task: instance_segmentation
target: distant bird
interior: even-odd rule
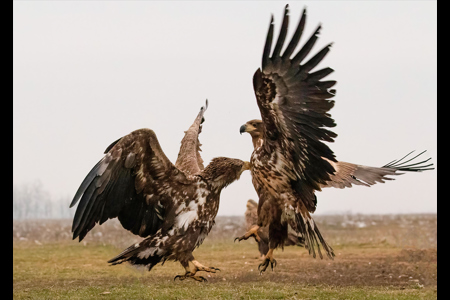
[[[253,140],[254,150],[251,156],[251,168],[252,182],[259,197],[258,212],[258,224],[238,240],[256,235],[260,227],[269,226],[269,250],[264,261],[257,267],[262,274],[270,264],[272,270],[276,263],[273,252],[276,248],[282,246],[288,235],[288,224],[305,238],[305,247],[316,258],[316,247],[322,259],[321,245],[331,260],[335,255],[330,245],[325,241],[311,215],[315,210],[317,203],[315,192],[326,186],[346,187],[355,184],[370,185],[385,180],[387,175],[393,175],[398,171],[421,171],[433,169],[421,162],[407,165],[405,161],[395,161],[381,168],[374,168],[345,163],[337,161],[331,149],[321,141],[332,142],[337,135],[326,128],[336,125],[328,112],[334,105],[334,101],[328,100],[335,95],[335,90],[331,89],[337,81],[320,81],[334,71],[330,67],[311,72],[330,50],[331,44],[326,46],[308,60],[304,62],[316,41],[321,27],[320,25],[300,50],[294,53],[304,29],[306,14],[305,9],[290,42],[284,47],[289,22],[288,5],[286,5],[283,20],[276,44],[272,52],[272,43],[274,27],[272,16],[262,56],[262,67],[257,70],[253,77],[253,85],[258,106],[261,114],[262,122],[249,122],[240,128],[241,132],[249,132],[253,130],[249,125],[255,127],[260,137]]]
[[[260,227],[257,231],[257,235],[253,236],[258,244],[258,249],[260,253],[260,258],[264,259],[269,249],[268,235],[269,227]],[[254,226],[257,225],[258,218],[257,211],[257,207],[258,205],[256,201],[249,199],[246,205],[247,209],[245,213],[246,225],[247,232]],[[284,246],[291,246],[295,245],[300,246],[304,246],[304,238],[292,231],[293,229],[289,228],[288,237],[284,242]],[[234,240],[239,239],[238,237]]]
[[[141,129],[134,131],[111,144],[105,151],[106,155],[97,163],[84,179],[74,197],[70,207],[79,202],[72,224],[73,239],[79,237],[80,242],[96,223],[102,224],[109,219],[117,217],[124,228],[146,239],[129,247],[108,262],[114,265],[126,262],[136,265],[143,265],[150,271],[156,264],[170,260],[179,261],[186,271],[185,275],[176,275],[180,280],[191,278],[200,281],[207,281],[204,277],[196,275],[196,271],[216,272],[217,268],[204,266],[194,259],[192,253],[196,247],[200,246],[214,224],[219,205],[219,200],[222,189],[238,179],[243,171],[249,169],[249,163],[238,159],[219,157],[214,158],[205,169],[199,153],[200,145],[198,138],[207,104],[202,107],[191,127],[186,131],[181,143],[180,151],[175,165],[165,156],[153,131],[149,129]]]

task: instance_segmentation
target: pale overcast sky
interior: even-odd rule
[[[250,119],[260,118],[252,87],[252,75],[260,65],[262,52],[271,14],[273,14],[277,36],[285,4],[290,4],[291,24],[287,38],[292,35],[302,10],[306,5],[308,16],[301,46],[320,22],[322,30],[313,55],[329,42],[334,42],[330,52],[316,69],[329,66],[336,71],[326,78],[337,81],[336,105],[330,112],[338,125],[333,129],[338,135],[336,142],[330,145],[339,160],[373,166],[380,166],[413,150],[429,150],[426,154],[437,167],[437,4],[433,1],[219,1],[14,1],[13,7],[13,183],[18,185],[39,180],[53,196],[71,198],[88,172],[103,155],[105,148],[116,139],[140,128],[154,129],[166,155],[175,162],[184,130],[188,129],[207,97],[209,106],[200,138],[205,164],[218,155],[249,160],[252,150],[251,137],[247,134],[239,135],[239,127]],[[396,176],[396,180],[366,188],[359,186],[344,190],[328,189],[317,193],[318,203],[316,214],[339,212],[368,213],[413,213],[437,211],[437,172],[433,171]],[[219,215],[243,215],[248,198],[258,199],[251,183],[250,172],[245,172],[240,179],[222,191]]]

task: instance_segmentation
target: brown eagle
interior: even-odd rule
[[[317,202],[315,192],[326,186],[344,187],[353,184],[370,185],[384,180],[386,175],[392,175],[398,170],[424,171],[429,167],[422,164],[405,165],[406,162],[395,161],[380,169],[355,165],[336,161],[333,151],[322,141],[333,142],[337,134],[325,128],[335,127],[335,123],[328,112],[334,105],[334,101],[330,100],[335,94],[333,87],[337,81],[331,80],[321,81],[334,70],[328,67],[312,72],[330,50],[330,43],[309,59],[305,61],[317,39],[321,26],[318,26],[314,33],[296,53],[295,50],[302,35],[306,19],[306,11],[303,10],[299,23],[289,43],[285,46],[289,20],[288,5],[286,5],[282,24],[273,52],[272,45],[274,27],[272,15],[262,57],[262,67],[257,70],[253,77],[253,86],[262,121],[249,124],[258,129],[259,138],[253,139],[254,149],[250,159],[251,166],[252,182],[259,197],[257,226],[238,239],[244,239],[257,234],[259,228],[269,226],[269,250],[264,261],[259,266],[260,273],[264,272],[270,263],[272,270],[276,262],[273,251],[278,247],[282,246],[288,235],[288,225],[305,238],[305,247],[316,258],[316,248],[322,259],[321,245],[330,259],[334,257],[333,250],[324,239],[311,216],[315,210]],[[239,131],[250,131],[248,124]]]
[[[215,272],[218,268],[202,266],[192,255],[193,250],[201,244],[212,228],[218,210],[220,194],[223,188],[238,179],[243,171],[249,169],[249,163],[238,159],[223,157],[214,157],[205,169],[199,152],[201,146],[198,139],[206,107],[202,107],[193,124],[185,133],[175,166],[171,163],[162,150],[155,134],[151,129],[141,129],[134,131],[111,144],[105,151],[105,155],[92,169],[81,184],[70,205],[72,207],[79,201],[72,224],[73,239],[78,238],[80,242],[97,223],[101,224],[111,218],[117,217],[124,228],[146,239],[129,247],[117,256],[108,261],[114,265],[126,262],[136,265],[143,265],[150,271],[156,264],[170,260],[179,261],[186,271],[184,275],[174,277],[180,279],[191,278],[201,282],[206,278],[196,275],[197,271]]]
[[[258,249],[260,253],[260,257],[264,259],[269,249],[268,234],[269,229],[266,225],[266,227],[261,227],[257,229],[256,235],[253,236],[258,244]],[[258,205],[256,201],[249,199],[246,205],[247,209],[245,213],[246,228],[248,232],[252,227],[257,225],[258,218],[257,209]],[[295,245],[300,246],[304,246],[304,238],[295,233],[289,226],[288,238],[284,242],[284,246],[290,246]],[[238,239],[240,238],[236,238],[235,241]]]
[[[384,183],[385,180],[394,180],[393,178],[385,177],[389,175],[400,175],[404,174],[397,171],[418,172],[434,169],[435,168],[427,168],[433,164],[423,165],[431,159],[431,158],[419,162],[409,163],[427,151],[424,151],[411,158],[407,158],[415,151],[413,151],[398,160],[395,160],[381,167],[374,167],[361,165],[340,161],[333,162],[329,161],[335,170],[334,174],[330,175],[330,180],[324,184],[320,184],[320,188],[325,188],[329,187],[340,188],[352,187],[353,184],[356,185],[370,186],[379,183]],[[264,125],[261,120],[253,119],[240,127],[240,133],[248,132],[251,136],[253,145],[255,150],[262,142],[262,137]]]

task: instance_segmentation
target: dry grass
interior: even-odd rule
[[[230,218],[222,217],[217,218],[215,227],[203,245],[194,252],[194,256],[205,265],[219,267],[222,271],[208,276],[208,283],[202,284],[193,281],[173,282],[173,276],[184,273],[179,263],[167,262],[162,266],[158,265],[150,272],[136,269],[126,264],[110,267],[106,261],[139,239],[122,229],[118,222],[110,221],[93,229],[81,243],[71,240],[70,229],[70,220],[50,220],[13,222],[13,291],[15,299],[97,299],[101,297],[116,299],[195,299],[359,299],[437,299],[437,215],[369,216],[353,215],[349,216],[317,216],[316,219],[324,236],[335,250],[336,256],[335,260],[323,259],[312,259],[304,248],[290,247],[276,251],[277,266],[273,272],[268,270],[263,276],[258,276],[257,267],[260,262],[255,241],[233,243],[233,238],[243,232],[244,224],[243,218],[235,217]]]

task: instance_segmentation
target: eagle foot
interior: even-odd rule
[[[276,267],[277,263],[277,261],[272,257],[266,257],[262,263],[258,266],[258,270],[260,271],[260,275],[262,275],[263,271],[264,273],[265,271],[269,265],[270,262],[270,265],[273,272],[273,268]]]
[[[176,275],[174,278],[174,282],[177,278],[181,281],[185,280],[186,278],[190,278],[200,282],[207,282],[207,279],[202,276],[196,276],[195,273],[187,272],[183,275]]]
[[[189,277],[190,278],[191,278],[197,281],[202,282],[207,282],[207,279],[202,276],[197,276],[199,275],[195,276],[194,275]]]
[[[246,240],[251,237],[253,236],[257,242],[260,242],[261,239],[258,234],[257,231],[260,227],[256,225],[254,226],[242,236],[241,237],[237,237],[234,239],[234,243],[237,240],[239,240],[239,242],[242,240]]]
[[[216,273],[216,271],[220,271],[220,269],[219,268],[211,267],[207,267],[198,262],[199,261],[193,260],[192,262],[195,268],[195,272],[202,271],[213,273]]]

